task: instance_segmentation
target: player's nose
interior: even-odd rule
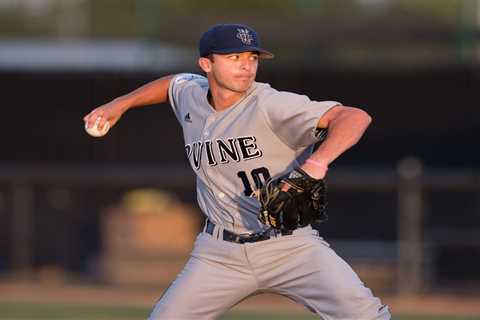
[[[251,60],[247,58],[248,59],[241,59],[240,68],[243,70],[250,71],[252,68],[253,67],[252,62]]]
[[[242,60],[240,64],[240,69],[244,70],[248,70],[249,69],[248,64],[248,62],[243,60]]]

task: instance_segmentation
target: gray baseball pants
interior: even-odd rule
[[[228,242],[218,237],[224,233],[218,225],[212,235],[203,232],[198,235],[191,256],[181,272],[156,304],[149,320],[215,319],[246,298],[262,292],[276,293],[287,297],[303,305],[324,320],[368,320],[391,319],[388,307],[381,304],[380,300],[372,295],[370,289],[366,288],[351,267],[330,248],[328,243],[318,236],[318,232],[310,227],[298,229],[291,235],[274,237],[268,240],[242,244]]]

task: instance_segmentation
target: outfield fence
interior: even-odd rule
[[[396,266],[396,292],[402,294],[418,293],[435,287],[439,281],[439,274],[453,272],[463,258],[466,264],[480,260],[480,196],[480,173],[471,171],[433,170],[423,167],[420,161],[414,158],[404,158],[395,169],[332,169],[328,181],[329,189],[341,199],[345,193],[367,192],[371,211],[380,219],[383,212],[375,212],[377,198],[387,193],[393,195],[387,202],[396,210],[390,219],[394,219],[395,235],[389,239],[378,239],[374,240],[336,237],[339,248],[357,258],[380,262],[386,258]],[[115,200],[122,191],[139,187],[159,188],[186,195],[185,201],[194,202],[194,177],[185,165],[163,166],[82,165],[70,166],[48,166],[11,165],[0,168],[0,213],[6,222],[0,232],[5,240],[1,250],[3,273],[29,273],[38,262],[41,250],[52,250],[39,245],[37,240],[41,227],[48,230],[42,234],[61,233],[78,232],[79,221],[83,219],[95,219],[101,207]],[[64,263],[75,269],[78,262],[72,256],[78,256],[78,246],[69,246],[68,242],[63,244],[56,243],[53,248],[61,247],[67,257]],[[45,207],[45,198],[51,202],[48,210],[56,209],[59,213],[53,218],[42,217]],[[102,250],[96,244],[81,248],[88,257],[88,251]],[[49,227],[45,221],[52,221],[56,227]],[[450,260],[451,266],[443,266],[446,260]],[[455,223],[463,218],[464,224]]]

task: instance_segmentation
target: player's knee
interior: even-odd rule
[[[334,294],[331,297],[332,314],[331,312],[332,319],[347,319],[378,320],[386,320],[391,318],[388,307],[382,304],[380,300],[373,295],[370,289],[361,285],[353,286],[337,287]]]
[[[340,312],[334,316],[335,319],[347,319],[378,320],[388,320],[392,317],[389,312],[388,306],[382,304],[379,299],[371,295],[347,294],[337,300],[336,308]]]

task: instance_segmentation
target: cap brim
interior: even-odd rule
[[[260,58],[266,59],[270,59],[274,58],[274,55],[270,52],[264,49],[258,47],[250,46],[243,46],[245,47],[237,48],[232,48],[220,50],[211,51],[212,53],[221,54],[239,53],[244,52],[258,52]]]

